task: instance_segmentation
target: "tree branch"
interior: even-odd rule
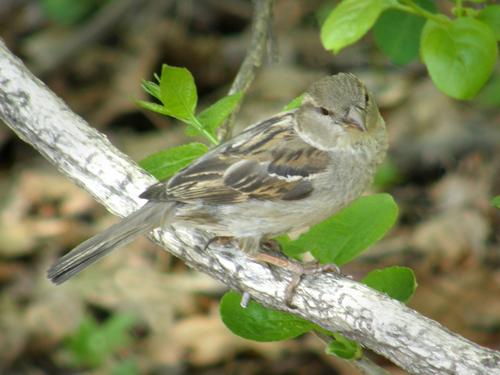
[[[266,50],[266,46],[270,38],[272,27],[272,9],[274,0],[254,0],[254,15],[252,23],[252,39],[246,55],[227,95],[231,95],[237,92],[242,92],[243,96],[246,94],[255,76],[257,70],[262,64]],[[231,138],[236,118],[241,105],[242,99],[223,126],[221,128],[221,139],[226,140]]]
[[[204,251],[207,235],[194,229],[178,227],[170,231],[157,229],[151,234],[154,240],[194,268],[210,275],[234,289],[247,292],[257,301],[271,308],[292,313],[316,323],[328,330],[341,333],[384,356],[413,374],[500,374],[500,353],[477,345],[443,328],[440,324],[422,316],[403,304],[339,274],[323,274],[305,277],[294,294],[293,303],[297,308],[291,309],[284,303],[285,291],[292,275],[284,269],[271,269],[248,258],[237,248],[215,244]],[[31,74],[18,58],[12,55],[0,40],[0,117],[25,141],[33,146],[64,174],[91,194],[111,211],[121,216],[128,214],[144,203],[136,197],[155,181],[124,154],[112,146],[106,137],[87,125],[85,121],[74,113],[40,81]]]

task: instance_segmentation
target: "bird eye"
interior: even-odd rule
[[[369,100],[369,94],[367,93],[365,93],[365,98],[364,96],[365,101],[365,105],[368,104]]]
[[[325,116],[330,115],[330,111],[329,111],[325,108],[324,107],[320,107],[319,109],[321,113],[321,114]]]

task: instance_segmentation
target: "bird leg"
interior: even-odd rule
[[[291,308],[295,308],[292,303],[293,295],[303,276],[328,272],[333,272],[340,273],[340,270],[338,266],[334,264],[328,264],[322,265],[317,262],[305,263],[305,264],[297,262],[287,258],[278,257],[273,255],[261,252],[252,257],[254,260],[274,265],[278,267],[286,269],[292,272],[292,278],[285,291],[285,304]]]
[[[303,263],[298,262],[286,257],[281,251],[281,247],[277,241],[273,240],[268,240],[261,244],[266,248],[267,252],[262,252],[260,239],[249,237],[237,239],[240,249],[255,261],[269,265],[271,265],[288,270],[292,272],[292,278],[285,291],[285,304],[291,308],[296,308],[292,304],[293,295],[303,276],[327,272],[333,272],[340,273],[339,267],[334,264],[330,264],[322,265],[317,262]],[[225,244],[232,241],[232,237],[217,236],[210,239],[205,246],[204,251],[213,243],[218,242]],[[242,306],[247,306],[249,299],[248,293],[242,300]],[[271,254],[269,251],[270,250],[276,254]]]
[[[240,238],[238,241],[241,249],[253,259],[259,262],[276,266],[288,270],[292,272],[292,279],[289,283],[285,291],[285,304],[293,309],[295,307],[291,304],[294,293],[303,276],[327,272],[335,272],[340,273],[339,267],[334,264],[330,264],[322,265],[316,262],[307,263],[305,264],[294,261],[286,257],[279,252],[275,255],[265,252],[260,251],[260,240],[253,238]],[[266,245],[275,251],[276,247],[281,251],[279,244],[274,241],[270,243],[268,241]]]

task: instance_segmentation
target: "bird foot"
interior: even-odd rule
[[[329,272],[341,273],[339,267],[334,264],[328,264],[322,265],[317,262],[301,263],[288,258],[282,253],[280,244],[274,240],[267,240],[261,244],[263,248],[270,252],[255,251],[255,244],[259,243],[253,238],[238,239],[240,248],[251,258],[258,262],[283,268],[292,272],[292,278],[285,291],[285,304],[291,308],[295,308],[292,302],[294,292],[304,276]],[[216,236],[210,239],[205,246],[204,251],[212,244],[217,243],[228,244],[235,239],[231,237]],[[247,292],[243,297],[241,304],[244,309],[248,304],[250,297]]]
[[[205,245],[203,249],[203,251],[206,251],[209,247],[210,245],[214,243],[218,243],[224,245],[226,245],[232,242],[233,240],[233,238],[231,237],[217,236],[210,238]]]
[[[275,256],[267,253],[259,253],[251,257],[257,261],[277,266],[278,267],[286,269],[292,272],[292,278],[285,291],[285,303],[289,308],[296,308],[292,303],[293,295],[297,287],[304,276],[329,272],[341,273],[338,266],[334,264],[328,264],[322,265],[317,262],[305,263],[305,264],[297,262],[287,258]]]

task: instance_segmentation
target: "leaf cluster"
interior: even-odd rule
[[[163,115],[172,117],[186,124],[186,134],[190,136],[201,136],[209,140],[211,144],[215,145],[219,143],[216,133],[217,129],[228,117],[237,106],[242,96],[240,92],[224,97],[200,112],[196,114],[198,99],[197,91],[193,76],[186,68],[171,66],[164,64],[160,76],[155,75],[155,81],[143,81],[142,86],[145,91],[160,102],[158,103],[140,100],[136,102],[143,108]],[[185,167],[208,151],[208,147],[198,142],[193,142],[156,153],[146,158],[139,163],[141,166],[160,180],[166,179]]]
[[[481,9],[463,6],[462,1],[457,0],[451,17],[438,12],[433,0],[343,0],[330,12],[321,28],[321,39],[325,48],[337,53],[349,45],[356,42],[372,28],[375,40],[379,47],[395,64],[402,65],[407,64],[419,56],[427,67],[430,77],[439,90],[456,99],[472,99],[484,85],[492,73],[498,56],[498,47],[497,43],[500,39],[500,5],[487,5],[485,0],[473,1],[483,3]]]

